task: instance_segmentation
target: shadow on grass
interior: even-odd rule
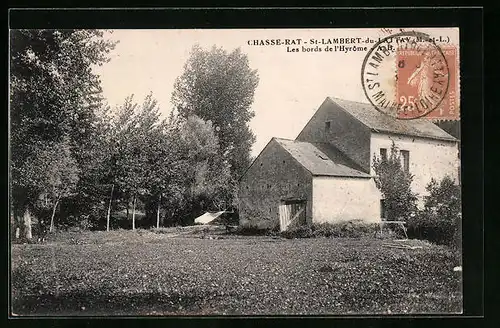
[[[221,297],[220,295],[213,295],[197,293],[188,294],[152,292],[142,292],[127,294],[117,294],[103,293],[97,294],[91,290],[87,292],[74,292],[60,293],[57,295],[25,295],[12,300],[12,312],[20,316],[40,315],[47,316],[97,316],[102,315],[129,316],[158,314],[169,315],[176,315],[181,313],[204,314],[211,303]]]

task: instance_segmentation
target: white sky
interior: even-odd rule
[[[253,147],[252,155],[256,156],[273,136],[294,139],[328,95],[348,100],[367,102],[361,84],[361,67],[366,52],[303,52],[287,53],[287,46],[249,46],[246,41],[257,39],[311,39],[350,37],[377,38],[389,35],[380,29],[234,29],[220,30],[194,29],[192,30],[115,30],[109,38],[120,41],[110,55],[111,61],[96,69],[101,78],[104,96],[112,107],[121,104],[128,95],[133,94],[136,101],[140,103],[151,90],[158,101],[163,115],[167,116],[171,109],[170,101],[175,79],[183,73],[183,66],[188,58],[192,46],[197,43],[203,48],[208,49],[214,45],[224,48],[229,51],[239,47],[248,55],[251,68],[258,70],[260,81],[255,93],[255,99],[252,107],[256,114],[250,125],[256,136],[256,142]],[[449,35],[452,43],[458,44],[458,29],[441,29],[439,35]],[[437,30],[417,29],[433,35]],[[398,33],[397,29],[392,29],[392,33]],[[353,44],[357,46],[366,46],[363,44]]]

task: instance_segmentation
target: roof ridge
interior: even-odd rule
[[[273,137],[273,139],[279,140],[290,141],[296,143],[308,143],[313,144],[310,142],[304,141],[300,141],[295,139],[291,139],[278,137]]]
[[[365,105],[369,105],[371,104],[367,102],[363,102],[351,100],[339,98],[337,97],[329,96],[327,97],[332,99],[332,100],[336,99],[342,101],[351,102],[360,104]]]
[[[369,116],[365,118],[362,114],[360,118],[359,108],[352,108],[349,106],[343,106],[350,104],[366,107],[365,106],[373,107],[371,104],[357,101],[349,100],[328,96],[327,98],[335,104],[346,113],[371,130],[375,132],[391,133],[413,137],[417,137],[429,139],[451,141],[457,142],[459,140],[437,125],[433,122],[427,119],[421,118],[410,120],[401,120],[386,114],[382,113],[374,107],[373,108],[377,113],[368,114],[372,116],[375,115],[385,118],[381,120],[388,119],[392,121],[390,124],[401,124],[404,126],[409,126],[416,130],[415,132],[406,131],[404,132],[400,131],[396,128],[374,126],[375,125],[371,120],[373,119]],[[423,127],[427,126],[430,129],[439,130],[441,135],[433,134],[432,132],[421,130],[416,126],[407,121],[413,121],[423,125]]]
[[[316,142],[311,144],[323,153],[325,153],[326,156],[330,158],[330,155],[317,147],[316,144],[326,145],[328,147],[332,148],[342,156],[343,156],[346,161],[347,162],[348,162],[346,166],[350,167],[356,170],[366,173],[364,169],[357,163],[347,154],[342,150],[332,143],[330,142]]]
[[[352,160],[348,158],[346,159],[346,155],[341,152],[335,147],[328,143],[323,143],[333,149],[329,150],[338,153],[339,158],[333,157],[327,152],[318,147],[317,143],[304,141],[288,140],[293,142],[287,142],[281,143],[277,140],[281,147],[296,161],[305,169],[313,175],[338,176],[349,177],[370,178],[371,176],[358,168],[351,165]],[[321,159],[318,163],[317,159]]]

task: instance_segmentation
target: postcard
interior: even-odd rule
[[[389,28],[165,29],[66,30],[11,29],[9,47],[10,132],[11,316],[227,316],[461,314],[463,309],[462,280],[460,112],[460,30],[456,27]]]

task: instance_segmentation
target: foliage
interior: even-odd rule
[[[116,146],[114,153],[114,163],[113,182],[119,186],[118,189],[129,197],[147,193],[148,189],[147,179],[150,169],[148,160],[150,147],[150,143],[154,130],[159,123],[159,116],[156,99],[155,101],[150,93],[145,99],[141,108],[137,103],[133,103],[133,96],[128,97],[120,108],[114,125],[114,136],[113,141]]]
[[[14,245],[12,252],[12,311],[19,315],[201,315],[232,315],[320,314],[325,315],[353,313],[357,314],[418,313],[434,313],[461,312],[461,273],[452,271],[456,263],[448,248],[410,240],[423,248],[406,250],[383,247],[384,242],[376,239],[336,239],[318,238],[307,240],[292,240],[263,237],[226,236],[222,239],[172,238],[167,234],[148,232],[139,233],[123,230],[107,232],[56,233],[45,245]]]
[[[417,216],[413,217],[408,220],[408,233],[410,237],[429,240],[435,242],[449,245],[460,249],[461,239],[461,193],[460,186],[455,183],[451,177],[446,176],[439,182],[432,178],[426,188],[429,194],[425,198],[425,203],[424,208]]]
[[[253,115],[250,107],[258,80],[257,73],[249,68],[247,57],[238,50],[229,53],[214,47],[209,53],[195,47],[183,75],[178,78],[173,98],[178,114],[172,113],[168,119],[160,119],[161,109],[151,93],[139,105],[131,94],[115,111],[103,103],[99,78],[91,69],[108,61],[107,56],[116,43],[104,39],[102,30],[12,30],[11,35],[11,152],[12,202],[15,221],[31,228],[31,214],[40,225],[53,217],[59,226],[76,226],[95,229],[105,227],[109,209],[116,220],[119,213],[128,211],[132,203],[137,205],[132,215],[146,213],[145,224],[191,224],[194,217],[205,211],[224,210],[234,206],[237,184],[234,173],[237,166],[244,167],[254,137],[247,124]]]
[[[282,237],[291,239],[296,238],[309,238],[314,236],[312,226],[308,224],[304,225],[301,225],[292,227],[286,230],[281,232],[280,234]]]
[[[205,211],[225,210],[230,204],[231,194],[234,182],[231,178],[227,161],[220,156],[218,139],[213,128],[211,121],[205,121],[193,114],[186,119],[180,118],[177,122],[178,128],[174,130],[176,142],[180,158],[177,164],[178,170],[181,174],[178,178],[183,186],[178,194],[181,198],[178,203],[183,204],[185,220],[178,223],[192,223],[192,219]]]
[[[184,67],[184,73],[176,79],[172,98],[172,102],[181,117],[186,118],[195,115],[206,121],[211,121],[220,144],[219,155],[229,163],[232,178],[237,180],[250,163],[250,151],[255,138],[248,125],[254,114],[251,108],[253,101],[254,93],[259,81],[257,71],[250,68],[247,55],[243,54],[239,48],[229,52],[215,46],[208,50],[204,50],[198,46],[193,46],[190,57]]]
[[[286,238],[303,238],[324,237],[347,238],[373,237],[379,229],[379,224],[370,224],[355,220],[350,221],[346,221],[334,223],[309,224],[290,228],[280,234]]]
[[[79,179],[79,169],[75,160],[71,155],[70,146],[67,139],[60,143],[48,142],[41,145],[36,154],[33,154],[27,158],[27,162],[24,168],[22,178],[31,181],[25,183],[34,183],[35,190],[33,190],[36,194],[51,198],[54,203],[57,198],[70,196],[74,190]]]
[[[111,122],[102,135],[104,142],[104,148],[107,152],[106,162],[103,166],[102,180],[109,191],[113,185],[115,203],[115,209],[130,208],[130,202],[135,200],[136,205],[144,202],[149,209],[153,204],[157,208],[156,203],[170,181],[169,172],[173,156],[165,132],[165,124],[159,120],[160,109],[152,94],[148,94],[141,105],[134,102],[133,95],[127,97],[122,105],[118,107],[114,114],[105,116]],[[107,195],[108,200],[111,195]]]
[[[442,218],[451,221],[461,214],[461,189],[450,176],[446,176],[438,183],[435,179],[431,179],[431,181],[426,188],[429,193],[425,198],[425,209]]]
[[[239,225],[232,233],[237,235],[248,236],[260,236],[264,235],[271,236],[278,236],[279,234],[279,227],[269,228],[262,228],[258,226],[254,225]]]
[[[96,30],[10,30],[10,107],[11,193],[15,216],[18,220],[22,213],[33,210],[43,191],[62,192],[62,198],[68,194],[76,180],[77,171],[82,171],[83,158],[78,155],[91,137],[96,109],[101,106],[100,85],[99,77],[92,72],[92,66],[104,64],[107,60],[107,55],[113,48],[115,43],[103,39],[103,32]],[[52,167],[43,166],[47,162],[47,158],[51,158],[50,162],[57,164]],[[64,149],[59,159],[53,150]],[[56,178],[52,182],[47,179],[49,175]],[[75,169],[73,159],[77,164],[79,169]],[[68,157],[67,148],[72,153]]]
[[[401,162],[399,153],[394,141],[391,146],[390,153],[387,158],[380,158],[374,155],[373,162],[373,168],[376,174],[375,181],[377,187],[382,193],[385,200],[385,204],[387,211],[387,220],[396,220],[408,217],[417,210],[416,204],[417,196],[411,189],[411,184],[413,180],[413,176],[409,172],[405,172],[401,166]]]
[[[225,209],[233,186],[227,163],[219,156],[219,144],[210,121],[206,122],[194,115],[186,118],[171,116],[168,120],[159,121],[159,108],[151,93],[145,99],[142,106],[134,102],[133,96],[126,98],[123,105],[117,109],[116,114],[112,116],[108,149],[110,154],[106,178],[109,184],[116,184],[116,198],[127,207],[131,198],[136,198],[138,203],[143,203],[149,224],[157,225],[156,219],[160,214],[162,223],[166,217],[170,222],[166,223],[189,224],[200,213],[207,210],[218,210]]]
[[[61,143],[47,144],[34,158],[28,158],[29,164],[28,169],[25,175],[34,174],[32,181],[37,181],[37,185],[41,188],[38,191],[39,197],[39,201],[35,203],[34,209],[36,214],[38,214],[38,221],[51,222],[51,230],[56,210],[60,200],[68,197],[74,194],[79,178],[79,168],[76,161],[72,156],[67,139]],[[52,209],[51,214],[46,210]]]
[[[290,239],[299,238],[333,237],[338,238],[350,238],[373,237],[380,228],[378,224],[366,223],[360,220],[352,220],[335,223],[321,223],[307,224],[291,227],[284,231],[280,231],[279,225],[269,228],[264,228],[252,225],[245,225],[239,226],[234,232],[234,234],[249,236],[267,235],[270,236],[279,236]]]

